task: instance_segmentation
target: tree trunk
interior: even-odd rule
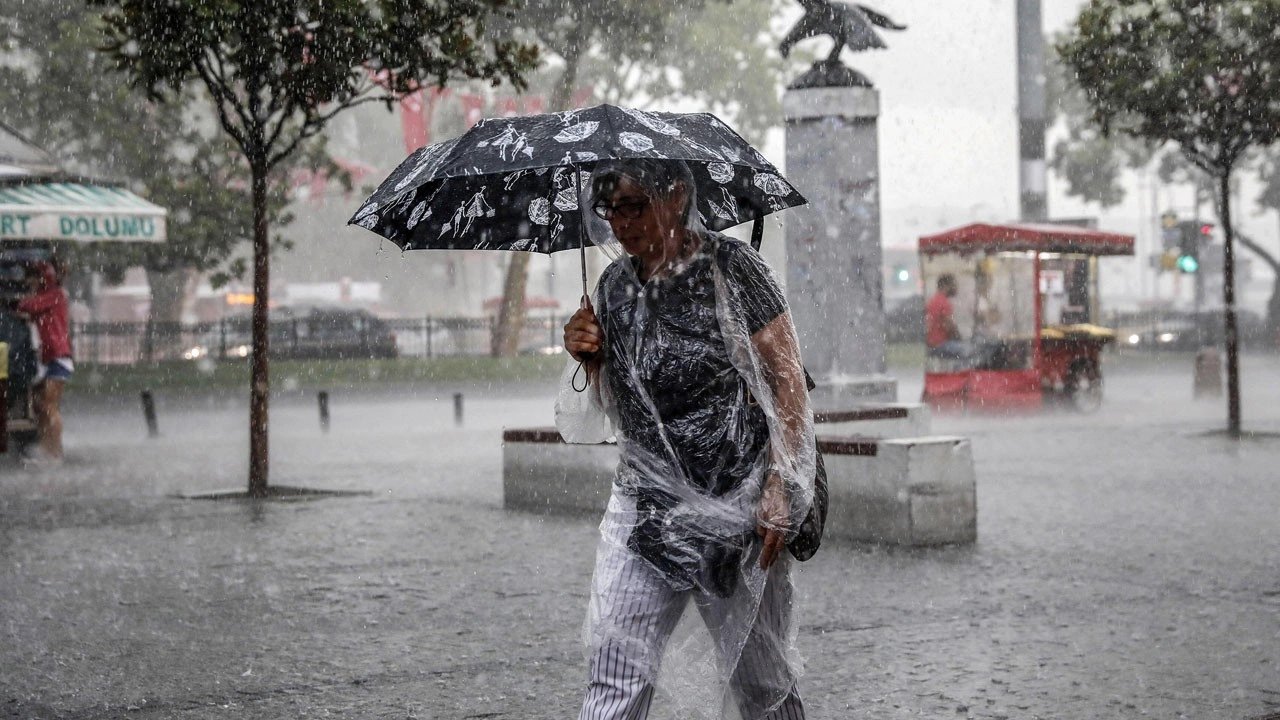
[[[192,274],[185,267],[174,270],[162,271],[147,269],[146,275],[150,289],[150,316],[159,322],[180,322],[183,313],[187,286]]]
[[[518,352],[520,339],[526,315],[525,293],[527,285],[528,275],[529,252],[516,252],[512,256],[507,268],[503,289],[503,294],[491,348],[493,357],[514,357]]]
[[[508,266],[503,289],[503,296],[491,346],[493,356],[498,357],[512,357],[518,352],[519,342],[526,315],[525,291],[527,287],[529,255],[525,251],[514,254]],[[563,55],[566,65],[550,99],[550,111],[555,112],[568,110],[583,50],[588,36],[586,19],[580,14],[570,35]]]
[[[253,225],[253,286],[250,421],[249,497],[266,497],[268,490],[268,394],[269,390],[268,357],[269,341],[268,330],[269,276],[270,253],[267,214],[267,170],[265,161],[251,161]]]
[[[1230,206],[1230,170],[1226,169],[1219,177],[1218,189],[1221,206],[1221,218],[1224,234],[1224,279],[1225,333],[1227,368],[1228,433],[1232,438],[1239,438],[1241,433],[1241,416],[1239,374],[1239,345],[1235,301],[1234,254],[1234,234],[1232,226]]]
[[[184,268],[165,272],[150,269],[146,270],[151,299],[148,322],[151,326],[146,336],[151,344],[149,354],[152,359],[174,359],[181,348],[181,340],[180,325],[187,296],[187,287],[192,276],[190,271]]]

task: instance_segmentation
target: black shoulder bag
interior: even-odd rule
[[[817,440],[815,431],[814,447],[815,465],[814,491],[810,508],[795,535],[787,544],[788,550],[797,561],[806,561],[815,555],[821,543],[829,506],[829,495],[827,477],[823,457],[817,445]],[[805,378],[807,390],[812,391],[817,385],[805,369]]]

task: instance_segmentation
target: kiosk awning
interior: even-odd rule
[[[31,177],[0,180],[0,241],[25,240],[64,240],[80,242],[161,242],[166,240],[166,210],[122,188],[86,181]]]
[[[1022,251],[1100,255],[1134,255],[1134,236],[1100,231],[1088,228],[1063,225],[1041,224],[1008,224],[1002,225],[975,223],[936,234],[919,237],[920,254]]]

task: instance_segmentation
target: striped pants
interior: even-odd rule
[[[603,629],[591,636],[589,683],[579,720],[645,720],[655,693],[653,684],[665,645],[680,619],[688,602],[692,600],[721,652],[721,660],[737,658],[728,682],[743,720],[804,720],[804,711],[795,678],[785,656],[789,635],[792,588],[789,575],[790,558],[784,551],[768,573],[756,613],[750,613],[754,603],[750,591],[740,587],[733,597],[722,598],[693,591],[675,592],[652,567],[624,547],[607,540],[601,546],[591,602],[592,619]],[[755,621],[749,631],[734,624],[754,614]]]

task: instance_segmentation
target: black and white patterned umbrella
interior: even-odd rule
[[[596,163],[612,159],[645,158],[685,160],[694,174],[699,213],[707,228],[718,231],[807,201],[760,153],[718,118],[708,113],[674,114],[601,105],[567,112],[482,120],[459,138],[421,148],[409,156],[362,205],[348,222],[370,230],[406,249],[476,249],[551,252],[582,247],[578,189]]]

